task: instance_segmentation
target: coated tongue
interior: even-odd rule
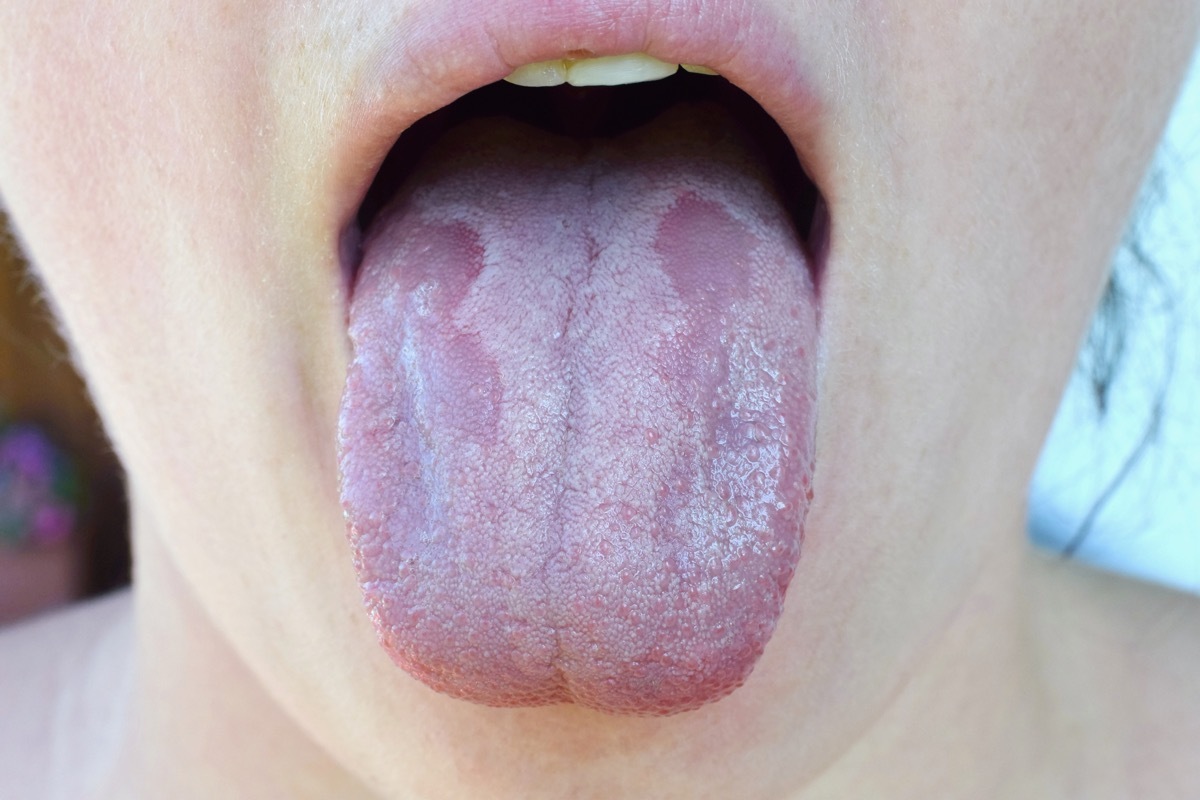
[[[449,132],[372,227],[349,313],[353,358],[342,403],[339,436],[342,499],[365,601],[384,648],[401,667],[436,690],[490,706],[526,706],[570,702],[614,713],[662,715],[690,709],[726,695],[746,680],[774,629],[798,557],[813,465],[816,306],[809,268],[784,209],[734,123],[709,106],[675,110],[621,139],[588,142],[549,135],[515,122],[477,121]]]

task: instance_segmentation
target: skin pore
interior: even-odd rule
[[[822,278],[817,469],[804,549],[776,633],[747,684],[722,702],[661,720],[609,716],[569,706],[494,710],[437,695],[395,668],[377,644],[354,577],[338,497],[334,429],[349,356],[337,254],[350,177],[377,167],[358,145],[378,110],[421,106],[420,81],[455,85],[453,57],[383,79],[389,62],[436,17],[429,2],[355,0],[338,4],[179,2],[149,5],[8,4],[0,13],[0,194],[68,335],[129,478],[136,559],[134,592],[0,635],[0,771],[3,796],[527,798],[1175,797],[1200,795],[1189,757],[1200,745],[1200,689],[1190,677],[1200,657],[1196,601],[1031,554],[1024,535],[1024,491],[1123,223],[1194,44],[1199,9],[1190,1],[874,0],[836,4],[764,0],[822,97],[807,145],[833,221],[829,263]],[[600,18],[638,4],[596,2]]]

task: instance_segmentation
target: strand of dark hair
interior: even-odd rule
[[[1073,558],[1092,532],[1100,515],[1159,436],[1169,387],[1176,369],[1179,320],[1175,298],[1159,264],[1147,245],[1147,229],[1164,198],[1167,154],[1164,148],[1155,159],[1117,253],[1078,366],[1087,376],[1099,417],[1107,416],[1111,390],[1125,361],[1133,306],[1138,306],[1141,314],[1149,310],[1162,314],[1168,326],[1163,347],[1163,373],[1154,393],[1146,424],[1135,444],[1106,484],[1060,552],[1063,558]]]

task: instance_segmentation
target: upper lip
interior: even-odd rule
[[[351,125],[347,137],[335,147],[335,174],[338,178],[333,210],[342,234],[353,228],[356,212],[385,156],[405,129],[422,118],[475,89],[498,80],[523,64],[563,57],[579,57],[644,52],[668,62],[709,65],[756,100],[775,119],[791,142],[804,169],[828,200],[826,161],[818,157],[820,124],[824,99],[811,64],[805,63],[776,8],[753,0],[433,0],[414,10],[395,36],[387,40],[359,74],[366,77],[351,101]]]

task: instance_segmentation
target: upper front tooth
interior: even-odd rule
[[[528,87],[548,87],[562,85],[567,79],[567,71],[566,62],[562,60],[555,60],[528,64],[518,68],[504,79],[517,85]]]
[[[716,71],[706,66],[699,65],[681,64],[682,69],[688,72],[698,74],[714,76],[719,75]]]
[[[664,62],[643,53],[636,53],[566,62],[567,82],[574,86],[618,85],[657,80],[671,76],[677,71],[679,65]]]
[[[549,87],[567,83],[577,86],[619,85],[657,80],[671,76],[678,70],[679,65],[661,61],[643,53],[636,53],[579,60],[564,59],[527,64],[514,70],[505,80],[521,86],[534,87]],[[704,68],[688,67],[693,70]]]

